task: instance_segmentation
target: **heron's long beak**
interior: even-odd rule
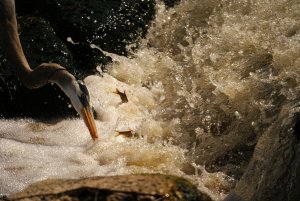
[[[91,136],[94,141],[96,141],[98,138],[97,130],[96,127],[93,115],[91,112],[91,110],[89,106],[85,106],[85,108],[84,106],[81,112],[82,118],[83,118],[85,123],[89,130]]]

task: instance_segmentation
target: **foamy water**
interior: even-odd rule
[[[201,190],[206,192],[215,200],[222,200],[242,174],[248,162],[258,138],[271,124],[284,102],[299,99],[300,33],[300,2],[279,0],[233,1],[183,0],[180,5],[168,10],[158,1],[156,18],[146,38],[141,41],[137,50],[131,54],[130,58],[123,57],[106,52],[114,61],[101,76],[89,76],[84,80],[90,92],[92,104],[97,114],[96,123],[100,136],[99,142],[93,143],[81,119],[48,120],[47,123],[29,119],[0,121],[0,193],[5,194],[18,191],[36,181],[52,178],[76,178],[100,175],[111,175],[145,173],[162,173],[178,175],[190,179]],[[116,89],[127,94],[128,102],[122,103],[120,96],[115,93]]]

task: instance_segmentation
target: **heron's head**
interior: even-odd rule
[[[87,88],[83,82],[79,80],[74,80],[71,82],[72,84],[65,85],[63,88],[64,91],[70,99],[72,104],[75,109],[80,115],[83,118],[85,123],[88,128],[92,138],[95,140],[98,138],[97,130],[96,128],[92,110],[90,103],[90,98],[89,93]]]

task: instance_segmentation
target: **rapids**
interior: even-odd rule
[[[93,144],[82,120],[78,119],[47,120],[17,119],[0,121],[0,194],[7,194],[21,190],[33,182],[54,178],[76,178],[100,175],[113,175],[143,173],[162,173],[178,175],[190,179],[201,190],[208,193],[214,200],[222,200],[241,177],[251,157],[258,139],[270,126],[278,114],[283,104],[290,101],[299,100],[300,64],[300,2],[296,0],[182,0],[177,6],[168,9],[158,0],[156,8],[156,16],[146,37],[127,49],[134,49],[128,58],[105,52],[113,61],[104,73],[99,66],[99,75],[89,76],[84,80],[90,92],[92,104],[96,112],[96,123],[101,140]],[[119,95],[115,93],[116,89],[126,93],[129,102],[123,104]],[[122,135],[117,131],[128,131],[129,136]],[[101,48],[92,44],[91,48]]]

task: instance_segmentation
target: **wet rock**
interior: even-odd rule
[[[18,79],[14,74],[10,65],[5,58],[3,51],[0,50],[0,103],[1,101],[0,110],[0,115],[4,117],[26,116],[37,117],[54,116],[58,115],[75,114],[74,110],[68,108],[69,101],[58,87],[53,85],[49,84],[39,89],[31,90],[26,88]],[[67,68],[70,72],[74,73],[75,72],[73,68],[74,64],[72,55],[64,43],[56,36],[54,31],[46,21],[40,18],[34,17],[18,17],[20,36],[23,48],[31,67],[34,68],[44,62],[52,62],[59,63]]]
[[[283,107],[278,118],[273,124],[260,138],[255,148],[253,156],[242,177],[232,192],[225,200],[236,201],[240,200],[247,201],[283,201],[298,201],[300,198],[300,182],[299,178],[300,174],[300,128],[299,103],[295,104],[288,104]]]
[[[48,0],[44,1],[32,0],[28,1],[22,0],[16,0],[17,13],[25,15],[38,16],[49,21],[51,25],[54,29],[58,37],[60,37],[68,47],[71,52],[76,63],[76,67],[81,73],[77,75],[81,78],[91,74],[95,74],[97,66],[103,66],[111,61],[111,58],[104,55],[100,49],[122,55],[128,55],[127,46],[136,42],[145,35],[151,21],[154,17],[155,11],[154,12],[155,0],[115,0],[111,1],[105,0],[99,1],[95,0],[87,1],[65,0]],[[91,44],[95,44],[98,48],[91,47]],[[134,44],[132,47],[136,47]]]
[[[33,15],[36,11],[37,9],[36,4],[36,0],[15,0],[15,4],[17,16],[33,16]]]
[[[73,57],[71,53],[63,42],[57,37],[55,32],[48,22],[40,18],[34,17],[20,17],[18,20],[19,28],[20,26],[19,33],[23,49],[26,56],[30,65],[33,68],[41,63],[46,62],[59,63],[68,69],[73,71],[74,65],[73,61]]]
[[[152,201],[150,200],[179,201],[211,201],[211,199],[206,195],[197,190],[195,186],[194,186],[186,180],[175,176],[157,175],[131,175],[127,176],[98,177],[73,180],[50,180],[34,184],[22,192],[11,195],[5,199],[13,201],[16,200],[22,201],[20,200],[58,200],[99,200],[130,201],[145,200]]]
[[[169,7],[173,7],[181,1],[179,0],[163,0],[166,6]]]
[[[81,71],[93,73],[93,71],[97,65],[106,64],[111,60],[103,54],[101,50],[90,47],[92,43],[103,50],[121,55],[127,55],[128,53],[126,46],[135,42],[145,35],[150,22],[154,18],[154,10],[155,0],[103,0],[99,1],[95,0],[86,1],[66,0],[48,0],[46,1],[37,1],[37,6],[39,10],[38,14],[50,22],[62,40],[72,39],[73,42],[68,42],[68,47],[72,52]]]
[[[235,120],[227,127],[221,135],[211,138],[207,138],[201,142],[203,145],[197,147],[197,163],[200,164],[205,165],[207,171],[212,172],[223,172],[239,181],[248,164],[252,156],[257,140],[256,138],[257,136],[252,127],[249,127],[249,122],[242,120]],[[204,146],[206,151],[202,151]],[[220,142],[222,142],[222,146],[220,146]],[[210,146],[205,146],[208,144]]]

